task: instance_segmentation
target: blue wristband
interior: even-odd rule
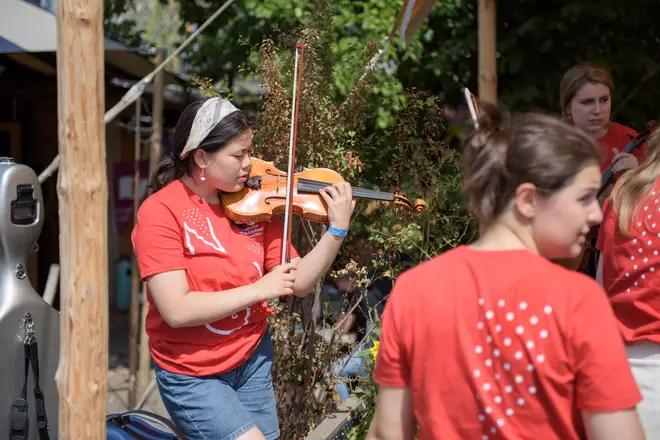
[[[342,237],[343,237],[347,236],[348,232],[348,229],[340,229],[333,227],[335,226],[330,226],[327,232],[328,232],[335,236]]]

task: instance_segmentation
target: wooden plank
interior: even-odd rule
[[[155,77],[152,110],[152,133],[150,149],[149,176],[152,175],[161,158],[162,150],[162,136],[164,104],[165,73],[162,69]],[[151,376],[151,357],[148,344],[149,340],[146,330],[146,319],[149,306],[147,298],[147,291],[146,284],[143,285],[143,300],[140,327],[139,368],[138,372],[137,387],[140,394],[145,393],[149,385]],[[166,59],[166,53],[164,49],[159,49],[156,56],[155,64],[159,65]]]
[[[105,440],[105,422],[107,397],[108,341],[107,181],[104,119],[103,2],[92,0],[59,0],[56,12],[58,36],[57,72],[60,169],[57,187],[59,206],[61,282],[61,326],[60,361],[56,378],[60,397],[59,440],[78,439]]]
[[[479,13],[478,17],[479,33],[479,66],[478,89],[479,99],[497,105],[498,93],[496,57],[496,0],[479,0]]]
[[[128,408],[134,409],[137,402],[137,383],[136,379],[138,370],[138,334],[140,323],[139,302],[140,286],[139,271],[136,257],[134,253],[132,257],[131,282],[130,319],[129,346],[129,379]],[[142,98],[138,96],[135,106],[134,164],[133,199],[133,226],[137,221],[137,216],[140,200],[140,183],[141,137],[141,112]]]
[[[350,395],[346,401],[345,401],[316,427],[313,432],[306,437],[305,440],[328,440],[351,428],[345,426],[351,422],[351,417],[355,417],[357,411],[359,411],[361,403],[355,395]],[[341,438],[348,438],[347,435]]]

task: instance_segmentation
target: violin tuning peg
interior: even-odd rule
[[[413,201],[414,212],[424,212],[427,208],[427,204],[424,200],[418,199],[417,199]]]

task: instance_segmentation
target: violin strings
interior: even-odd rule
[[[387,199],[393,199],[393,195],[390,193],[380,191],[357,187],[352,187],[353,194],[360,195],[368,197],[384,197]],[[298,184],[299,188],[309,188],[313,190],[320,189],[332,185],[329,183],[316,181],[305,179],[299,179]]]
[[[372,199],[376,200],[393,201],[395,196],[391,193],[356,187],[352,187],[353,195],[358,198]],[[333,184],[327,182],[317,181],[309,179],[298,179],[298,190],[304,192],[317,193],[322,189]],[[286,185],[286,180],[285,176],[275,177],[277,176],[261,176],[261,185],[263,189],[268,188],[273,190],[277,188],[278,183],[282,186]],[[274,183],[272,187],[268,184]]]
[[[353,196],[360,198],[370,199],[381,200],[389,201],[394,200],[393,194],[389,193],[361,188],[352,187]],[[302,191],[317,192],[323,188],[329,186],[329,184],[321,183],[315,183],[299,182],[298,189]]]
[[[384,192],[361,188],[357,188],[353,187],[353,196],[357,198],[390,201],[394,200],[393,194]],[[297,188],[299,192],[308,193],[319,193],[321,189],[331,185],[330,184],[318,182],[313,183],[299,182]],[[281,181],[279,185],[274,181],[267,180],[265,183],[262,179],[261,190],[276,191],[279,187],[284,193],[286,181]]]

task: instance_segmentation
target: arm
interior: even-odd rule
[[[294,295],[301,297],[306,296],[322,276],[328,271],[338,252],[345,237],[338,237],[326,232],[316,246],[299,262],[294,289]],[[328,217],[330,225],[340,229],[348,229],[350,225],[350,220],[355,204],[352,198],[351,186],[346,182],[341,182],[325,188],[319,192],[328,206]]]
[[[315,285],[322,276],[327,273],[335,258],[344,240],[344,237],[338,237],[326,232],[318,243],[304,258],[300,259],[298,266],[298,272],[294,288],[294,295],[301,297],[305,296],[313,289]]]
[[[253,284],[221,292],[202,292],[190,291],[187,280],[183,238],[174,216],[169,208],[155,199],[147,199],[138,212],[138,220],[131,236],[140,271],[141,278],[145,280],[154,304],[167,324],[174,328],[201,325],[219,320],[258,302],[281,296],[292,295],[296,263],[284,265],[273,270]]]
[[[164,320],[173,328],[188,327],[206,324],[227,317],[256,303],[291,294],[295,276],[295,270],[288,272],[296,267],[295,262],[278,267],[255,283],[248,285],[220,292],[208,292],[190,291],[184,270],[178,270],[156,274],[147,278],[147,284],[155,305]]]
[[[604,413],[583,412],[583,418],[588,439],[591,440],[616,440],[624,438],[628,440],[644,440],[645,436],[635,407],[619,411]]]
[[[415,430],[415,422],[412,410],[411,395],[409,388],[397,388],[381,387],[378,393],[376,409],[372,421],[366,440],[406,440],[414,438]]]
[[[351,330],[356,320],[356,316],[354,312],[349,314],[344,314],[339,318],[335,324],[334,329],[340,329],[343,333],[347,333]]]

